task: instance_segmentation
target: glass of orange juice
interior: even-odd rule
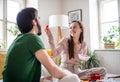
[[[52,56],[52,50],[50,49],[46,49],[47,52],[50,57]]]

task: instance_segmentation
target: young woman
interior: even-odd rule
[[[86,44],[84,40],[84,34],[83,25],[78,21],[73,21],[70,25],[70,37],[64,38],[60,41],[59,42],[56,46],[54,43],[54,42],[52,34],[49,28],[49,27],[45,29],[45,31],[48,37],[49,41],[49,43],[53,52],[53,57],[57,56],[61,54],[62,54],[61,57],[61,63],[60,67],[64,68],[68,70],[73,73],[77,74],[80,78],[89,78],[90,74],[94,73],[98,73],[102,76],[100,77],[104,77],[106,73],[106,71],[104,67],[101,67],[89,69],[82,70],[79,63],[82,62],[86,62],[89,58],[88,56],[87,58],[86,51],[87,53],[87,48]]]

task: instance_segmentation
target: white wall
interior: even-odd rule
[[[34,7],[34,8],[38,9],[38,0],[26,0],[26,7]]]
[[[111,50],[107,49],[109,50],[95,50],[95,52],[97,56],[97,58],[100,62],[100,66],[102,66],[106,68],[108,73],[119,74],[120,76],[120,64],[119,66],[120,62],[120,50]]]

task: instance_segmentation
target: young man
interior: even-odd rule
[[[9,48],[7,53],[6,60],[3,72],[3,82],[40,82],[41,72],[41,64],[43,64],[52,76],[53,76],[60,79],[67,75],[66,74],[62,72],[62,71],[52,60],[48,55],[46,51],[43,43],[39,37],[38,35],[41,35],[41,27],[39,23],[39,19],[38,12],[36,9],[32,8],[25,8],[18,13],[17,18],[17,24],[21,33],[21,34],[17,36],[17,37],[13,42]]]

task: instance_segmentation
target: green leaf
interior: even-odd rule
[[[82,68],[87,69],[89,69],[95,67],[99,67],[99,62],[96,58],[96,54],[95,53],[90,51],[91,50],[87,50],[87,56],[90,56],[89,60],[86,62],[82,64],[79,65],[82,65]]]

